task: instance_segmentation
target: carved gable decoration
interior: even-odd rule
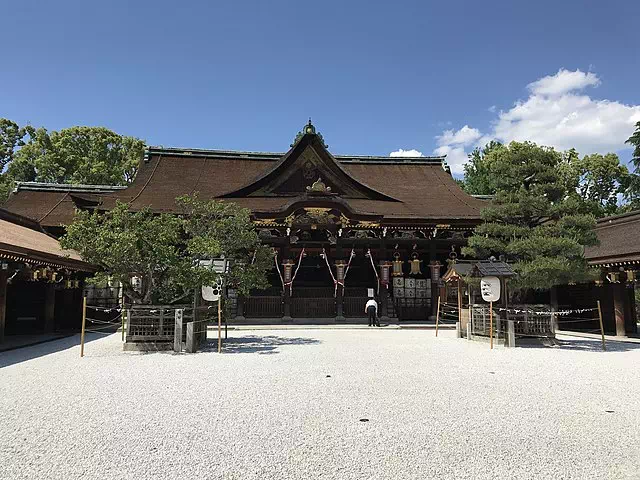
[[[338,196],[346,198],[398,201],[361,183],[347,173],[326,148],[323,141],[312,126],[307,125],[304,135],[295,142],[293,146],[271,170],[250,184],[224,196],[228,198],[248,197],[291,196],[303,196],[319,194]],[[320,185],[324,185],[321,192]]]

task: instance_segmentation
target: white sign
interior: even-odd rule
[[[501,283],[499,278],[494,276],[487,276],[482,278],[480,284],[482,297],[484,301],[491,302],[495,302],[500,299],[501,291]]]
[[[212,260],[200,260],[198,265],[205,267],[209,267],[213,269],[217,273],[229,273],[229,262],[224,259],[214,259]]]
[[[202,286],[202,296],[205,301],[214,302],[219,300],[222,292],[222,280],[223,279],[219,278],[216,284],[212,286]]]
[[[374,289],[372,288],[368,288],[368,296],[369,298],[373,298],[374,296]]]

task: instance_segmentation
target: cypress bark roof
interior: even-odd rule
[[[640,210],[624,214],[603,218],[597,221],[596,232],[601,245],[598,246],[585,248],[585,256],[589,263],[593,265],[621,264],[628,263],[636,263],[640,262]]]
[[[83,261],[79,254],[72,250],[63,250],[57,240],[44,233],[36,222],[4,210],[0,208],[0,258],[14,260],[44,264],[84,271],[94,271],[95,267]]]
[[[301,134],[286,154],[211,150],[190,150],[171,148],[149,148],[132,184],[124,190],[72,191],[61,188],[19,189],[9,199],[5,208],[38,220],[47,227],[70,223],[75,207],[111,209],[117,200],[128,203],[134,210],[148,207],[157,212],[177,212],[175,197],[198,192],[201,198],[228,200],[250,209],[258,217],[276,217],[303,200],[308,207],[313,201],[346,205],[355,215],[378,217],[393,223],[451,223],[478,224],[485,201],[465,194],[444,167],[444,157],[395,158],[364,156],[333,156],[326,148],[321,138],[314,133]],[[327,188],[325,196],[309,190],[312,184],[319,179]]]

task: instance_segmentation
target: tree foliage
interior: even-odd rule
[[[14,122],[7,119],[0,119],[0,202],[4,201],[15,181],[33,181],[57,183],[123,185],[132,181],[144,152],[144,141],[133,137],[122,136],[104,127],[74,127],[50,132],[43,128],[36,129],[30,126],[20,127]]]
[[[489,170],[495,189],[496,198],[492,204],[482,211],[483,224],[477,227],[463,253],[480,259],[503,256],[512,263],[519,274],[517,285],[522,288],[546,289],[556,285],[590,278],[590,272],[583,255],[584,247],[597,244],[594,215],[582,213],[569,193],[566,175],[562,167],[565,157],[551,148],[541,147],[529,142],[521,143],[513,142],[509,145],[496,148],[490,153],[492,157]]]
[[[587,155],[580,159],[575,151],[571,151],[566,154],[562,170],[565,175],[565,180],[569,195],[576,196],[576,201],[583,202],[582,210],[588,211],[598,218],[618,213],[620,209],[620,199],[625,193],[629,187],[630,175],[626,166],[621,164],[617,154],[609,153],[605,155],[597,154]]]
[[[84,260],[102,268],[93,280],[99,284],[110,278],[123,284],[127,296],[137,303],[173,303],[187,297],[197,287],[214,284],[220,275],[199,264],[199,260],[224,257],[232,262],[231,272],[223,275],[228,285],[235,287],[245,294],[252,288],[265,288],[267,284],[265,272],[271,266],[272,258],[270,250],[261,244],[250,220],[248,211],[233,204],[214,201],[203,202],[194,197],[183,197],[177,200],[188,215],[156,214],[147,209],[134,212],[126,204],[118,202],[113,209],[105,213],[78,211],[74,222],[66,228],[66,234],[60,239],[62,247],[77,250]],[[133,277],[141,278],[140,288],[135,289],[130,282]]]
[[[632,163],[634,166],[634,172],[629,181],[629,187],[626,196],[630,209],[640,209],[640,121],[636,123],[636,129],[626,142],[634,148],[632,155]]]
[[[463,188],[467,193],[477,195],[493,195],[497,191],[491,174],[491,165],[495,158],[495,154],[491,153],[503,148],[502,144],[496,141],[492,141],[482,148],[476,147],[468,156],[468,161],[464,166],[464,180],[462,183]]]

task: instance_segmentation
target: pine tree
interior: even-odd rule
[[[516,284],[521,288],[546,289],[558,285],[590,278],[590,271],[584,257],[584,247],[598,244],[595,232],[595,217],[585,212],[583,206],[573,195],[563,167],[565,160],[562,154],[548,147],[541,147],[529,142],[521,143],[513,142],[492,152],[493,160],[490,164],[490,174],[496,189],[496,197],[490,206],[482,211],[483,224],[477,227],[463,254],[482,259],[504,256],[508,262],[512,262],[519,275]]]

